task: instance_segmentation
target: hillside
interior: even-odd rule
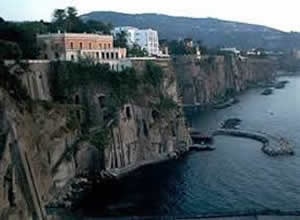
[[[199,18],[177,17],[158,14],[129,14],[113,12],[92,12],[81,16],[82,20],[97,20],[111,23],[115,26],[121,26],[128,25],[140,28],[150,28],[157,29],[159,32],[160,39],[181,39],[186,37],[190,37],[196,40],[202,40],[204,44],[210,47],[221,46],[232,47],[236,47],[244,49],[258,47],[263,47],[269,49],[285,49],[300,48],[300,33],[289,33],[263,26],[236,22],[226,21],[213,18]]]

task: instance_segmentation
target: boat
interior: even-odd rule
[[[273,89],[269,88],[266,89],[260,94],[265,95],[271,95],[273,93]]]

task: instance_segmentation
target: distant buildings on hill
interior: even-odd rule
[[[159,42],[158,33],[156,30],[150,29],[139,29],[134,27],[128,26],[124,26],[120,27],[116,27],[112,32],[115,37],[118,33],[125,32],[126,34],[127,43],[129,47],[134,47],[132,46],[137,45],[142,49],[146,50],[149,56],[158,56],[169,55],[164,51],[163,53],[159,48]]]

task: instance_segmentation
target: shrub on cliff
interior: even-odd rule
[[[146,84],[150,84],[155,88],[159,88],[162,82],[163,78],[163,71],[161,67],[157,65],[150,61],[147,61],[146,63],[144,75],[144,83]]]
[[[115,99],[117,104],[123,104],[134,97],[137,92],[137,87],[139,80],[134,69],[130,68],[127,68],[119,72],[114,71],[110,69],[108,64],[96,64],[82,61],[84,62],[73,63],[73,62],[51,62],[52,75],[53,74],[50,78],[51,84],[50,90],[54,100],[62,102],[66,102],[68,99],[68,95],[73,94],[77,89],[85,87],[89,87],[94,85],[109,88],[111,91],[111,96]]]
[[[0,60],[9,59],[19,60],[22,56],[22,52],[20,48],[16,43],[10,42],[11,41],[0,40]]]
[[[9,71],[8,67],[4,65],[3,61],[0,61],[0,87],[4,88],[13,98],[19,102],[27,101],[30,100],[29,96],[27,92],[27,91],[22,84],[21,80],[15,74],[11,74]]]

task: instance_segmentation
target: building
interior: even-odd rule
[[[185,46],[189,48],[193,48],[194,47],[194,43],[192,39],[190,38],[185,38],[184,41],[183,40]]]
[[[130,48],[131,47],[135,44],[135,33],[140,29],[130,26],[122,26],[120,27],[115,27],[112,33],[115,37],[118,33],[125,32],[126,34],[127,40],[127,44]]]
[[[113,41],[113,35],[86,34],[88,33],[51,33],[47,34],[37,35],[37,42],[40,49],[41,47],[41,53],[40,58],[45,59],[54,60],[77,61],[81,58],[89,58],[94,60],[99,63],[108,63],[113,69],[117,68],[114,66],[123,62],[127,55],[126,48],[114,48]]]
[[[113,33],[115,35],[123,31],[127,34],[127,43],[129,47],[131,47],[136,44],[137,45],[141,47],[141,49],[145,49],[150,56],[158,56],[162,53],[159,49],[159,42],[158,33],[156,30],[150,29],[139,29],[134,27],[128,26],[124,26],[122,27],[118,27],[114,28]]]
[[[240,50],[239,50],[235,48],[221,48],[220,51],[234,54],[238,56],[239,54],[240,56]]]

